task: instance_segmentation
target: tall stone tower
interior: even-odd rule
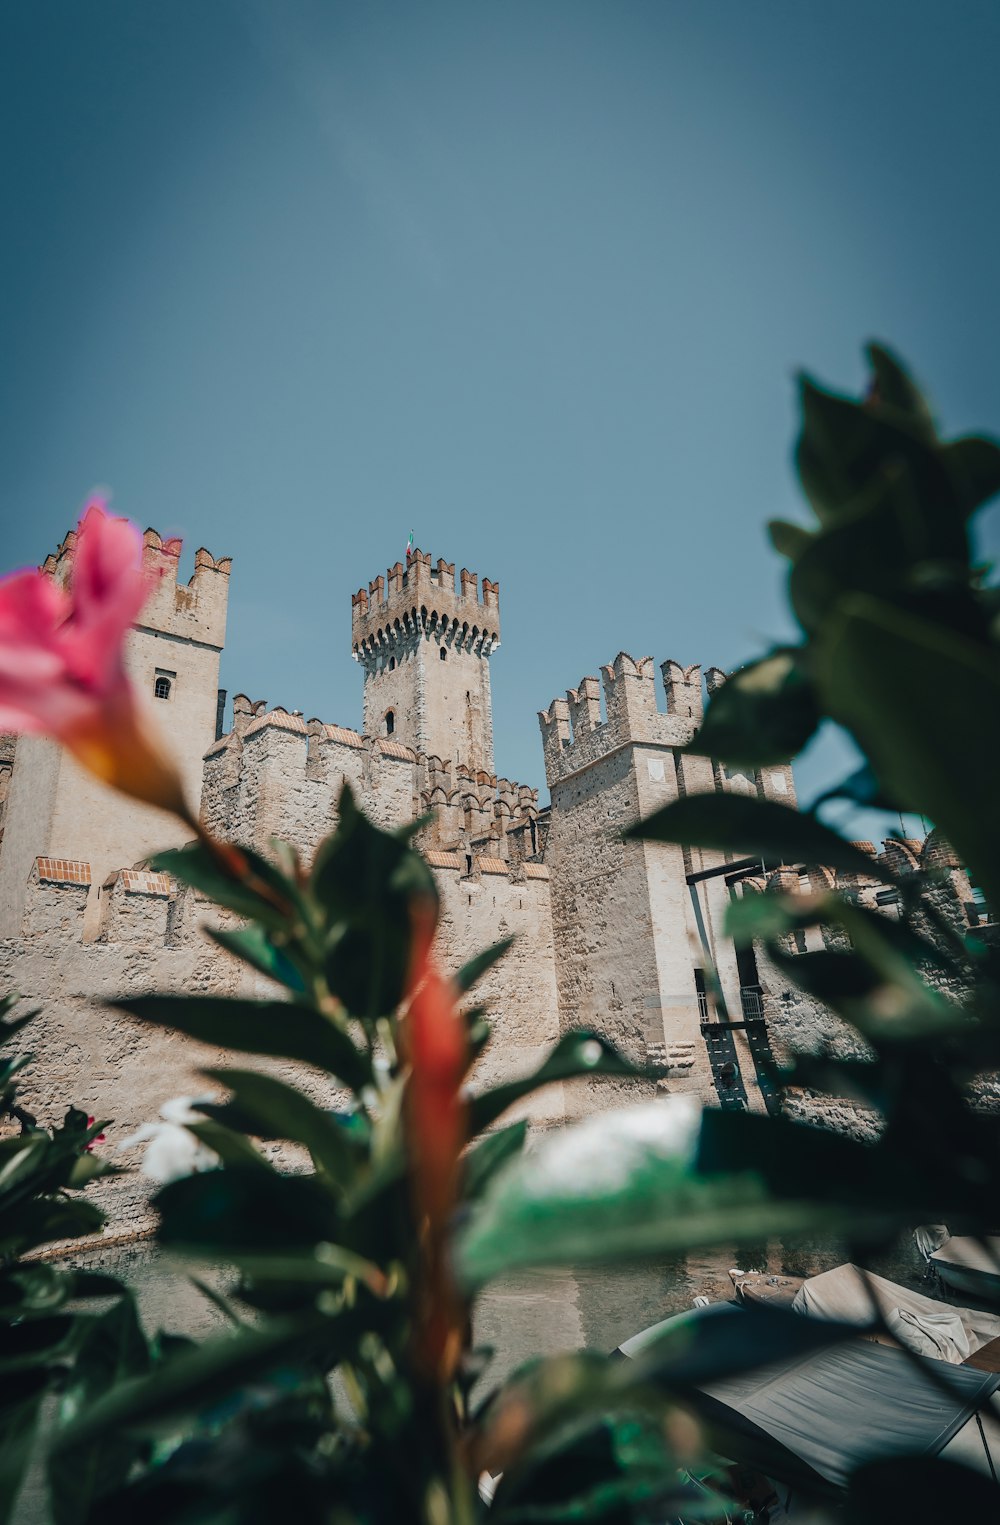
[[[489,658],[499,643],[499,585],[483,577],[481,602],[477,575],[462,568],[459,592],[455,587],[455,566],[440,559],[432,569],[430,554],[417,550],[409,554],[405,568],[400,561],[352,597],[352,636],[354,657],[364,668],[364,733],[374,737],[391,737],[426,755],[463,763],[474,773],[494,774]]]
[[[552,910],[561,1026],[597,1026],[640,1062],[648,1057],[664,1067],[670,1090],[711,1095],[714,1071],[729,1064],[753,1105],[761,1105],[756,1056],[748,1048],[743,1018],[756,1015],[756,977],[722,928],[733,885],[726,877],[726,854],[624,837],[632,822],[685,795],[729,791],[795,804],[791,766],[774,767],[749,777],[685,750],[703,716],[701,669],[667,661],[661,665],[665,710],[658,703],[653,660],[621,654],[602,670],[603,684],[591,675],[540,714],[546,776],[551,792],[551,824],[545,856],[552,873]],[[735,1022],[711,1024],[705,993],[706,945]],[[597,1093],[582,1096],[587,1107],[605,1104]],[[724,678],[714,669],[707,674],[710,689]]]
[[[28,879],[36,858],[89,868],[88,925],[93,929],[99,919],[97,901],[106,874],[136,863],[156,850],[181,844],[191,833],[173,817],[121,795],[82,770],[56,743],[38,736],[18,736],[14,746],[0,853],[0,936],[18,935]],[[189,801],[196,811],[200,802],[204,753],[215,740],[220,697],[218,685],[220,659],[225,637],[231,558],[216,559],[204,548],[196,552],[194,573],[186,585],[177,582],[180,539],[164,539],[152,528],[144,534],[144,565],[160,573],[150,598],[126,640],[126,668],[139,697],[180,767]],[[56,553],[45,560],[42,570],[62,584],[71,579],[77,535],[71,530]]]

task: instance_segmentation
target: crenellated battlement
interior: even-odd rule
[[[192,639],[221,650],[224,645],[228,596],[232,557],[216,558],[203,546],[195,552],[194,572],[185,584],[177,580],[182,541],[179,537],[163,538],[154,528],[147,528],[143,535],[142,563],[151,576],[150,596],[141,613],[137,628]],[[46,557],[39,569],[65,587],[71,579],[79,533],[70,529],[55,552]]]
[[[440,559],[433,566],[430,554],[414,549],[405,563],[399,562],[352,596],[352,640],[355,657],[365,662],[420,635],[486,655],[500,643],[499,584],[483,577],[480,591],[478,574],[462,567],[456,588],[454,564]]]
[[[665,709],[661,705],[656,684],[655,666],[652,657],[634,658],[620,651],[613,662],[601,668],[601,678],[589,676],[539,714],[547,781],[551,785],[629,742],[664,747],[683,746],[692,738],[701,716],[700,667],[684,668],[669,659],[661,668]]]

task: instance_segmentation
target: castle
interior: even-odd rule
[[[177,580],[180,543],[146,531],[144,559],[162,575],[127,644],[129,675],[181,765],[190,795],[212,832],[266,852],[271,836],[290,840],[308,855],[335,824],[338,796],[347,781],[370,818],[386,828],[428,814],[418,840],[441,894],[440,958],[451,969],[501,937],[515,933],[515,946],[476,989],[489,1005],[495,1033],[477,1075],[492,1080],[526,1071],[571,1027],[597,1028],[636,1060],[656,1065],[659,1088],[760,1110],[775,1105],[765,1060],[789,1042],[845,1041],[834,1019],[793,989],[752,949],[737,950],[722,928],[728,900],[766,882],[762,866],[728,861],[722,853],[623,839],[625,827],[680,795],[728,790],[796,803],[790,765],[744,774],[682,750],[696,732],[704,705],[701,669],[665,660],[659,687],[652,659],[620,655],[539,714],[549,806],[540,806],[537,789],[494,775],[490,663],[501,642],[499,585],[417,550],[352,597],[352,652],[363,673],[363,726],[358,731],[235,695],[228,731],[218,669],[225,636],[231,561],[199,549],[190,581]],[[152,1031],[100,1003],[126,993],[174,989],[230,995],[269,995],[268,984],[204,936],[205,920],[223,925],[227,915],[143,864],[152,853],[185,839],[177,821],[108,791],[46,738],[0,738],[0,985],[45,1008],[31,1035],[37,1058],[24,1084],[24,1103],[48,1123],[71,1101],[128,1132],[175,1094],[205,1089],[193,1074],[219,1056],[177,1035]],[[886,843],[885,851],[904,871],[930,859],[946,870],[941,904],[958,926],[976,917],[969,882],[942,842]],[[618,1101],[615,1084],[552,1085],[526,1106],[542,1125]],[[71,575],[76,536],[71,532],[42,570],[61,581]],[[858,897],[886,908],[875,850],[871,880],[848,886]],[[706,991],[707,956],[717,969],[729,1013],[722,1021]],[[782,883],[798,885],[825,870],[781,869]],[[801,947],[823,946],[824,932],[806,933]],[[709,692],[725,674],[708,670]]]

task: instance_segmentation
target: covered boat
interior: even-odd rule
[[[953,1364],[968,1362],[1000,1340],[1000,1316],[944,1303],[848,1264],[804,1280],[791,1305],[794,1311],[817,1317],[862,1325],[873,1322],[873,1300],[885,1328],[871,1335],[876,1340],[904,1345],[920,1354]]]
[[[989,1236],[981,1239],[970,1237],[949,1237],[928,1256],[929,1262],[946,1285],[967,1295],[993,1301],[1000,1300],[1000,1236]]]
[[[990,1445],[980,1417],[1000,1383],[1000,1375],[936,1363],[917,1366],[906,1352],[861,1340],[842,1344],[811,1355],[712,1383],[703,1390],[710,1404],[701,1411],[709,1423],[714,1418],[730,1452],[741,1451],[733,1460],[749,1463],[790,1486],[812,1493],[837,1492],[845,1487],[852,1472],[865,1461],[889,1455],[942,1455],[993,1475],[994,1469]],[[995,1446],[996,1430],[991,1427],[990,1438]]]
[[[1000,1385],[1000,1374],[936,1361],[915,1362],[910,1353],[860,1338],[702,1385],[695,1404],[721,1454],[783,1483],[791,1492],[817,1495],[841,1493],[855,1468],[878,1455],[943,1455],[995,1477],[993,1454],[999,1455],[1000,1426],[990,1413],[990,1399]],[[621,1354],[634,1358],[671,1324],[700,1317],[739,1320],[756,1316],[752,1311],[734,1307],[703,1309],[662,1322],[619,1346]],[[734,1324],[733,1341],[739,1342],[739,1330]]]

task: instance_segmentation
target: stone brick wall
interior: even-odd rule
[[[236,926],[237,920],[163,875],[127,869],[110,876],[99,888],[98,936],[85,938],[85,918],[92,871],[87,863],[40,860],[33,864],[19,936],[0,941],[0,988],[19,990],[26,1003],[44,1010],[24,1035],[36,1058],[23,1076],[22,1103],[45,1125],[55,1124],[70,1103],[110,1120],[108,1150],[144,1122],[155,1120],[163,1103],[178,1094],[197,1095],[219,1089],[198,1071],[228,1061],[224,1052],[142,1024],[107,1003],[130,994],[167,990],[251,998],[279,994],[269,982],[227,954],[205,935],[205,926]],[[488,1006],[495,1036],[472,1076],[473,1089],[531,1071],[558,1036],[547,869],[537,865],[522,866],[513,876],[501,860],[440,853],[429,855],[443,900],[438,955],[443,967],[452,971],[494,941],[513,933],[518,940],[506,959],[487,974],[468,1000]],[[102,1204],[111,1214],[111,1232],[132,1231],[148,1221],[149,1184],[132,1175],[102,1191]],[[342,1099],[324,1078],[302,1066],[262,1060],[254,1062],[304,1087],[324,1106]],[[546,1126],[564,1117],[564,1087],[558,1084],[511,1112],[505,1122],[523,1114]]]

